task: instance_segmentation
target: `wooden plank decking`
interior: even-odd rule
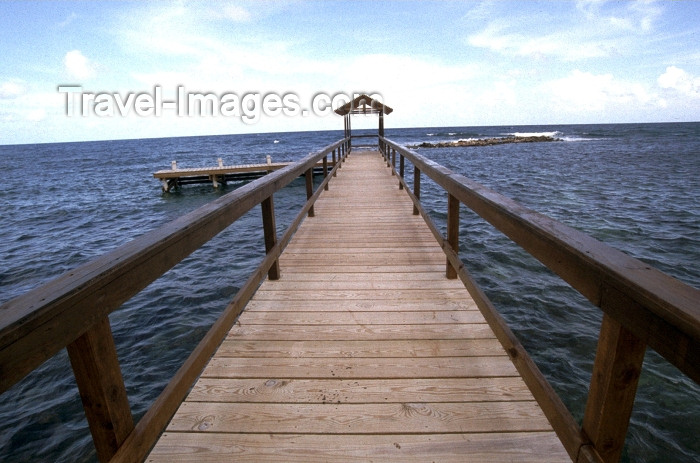
[[[212,183],[216,189],[222,183],[229,181],[246,180],[257,178],[266,174],[286,167],[292,163],[288,162],[279,162],[273,163],[268,159],[267,163],[224,166],[222,162],[219,166],[209,167],[177,168],[175,160],[171,169],[160,170],[153,173],[153,177],[161,181],[162,188],[164,192],[170,191],[171,188],[182,185],[208,183]],[[314,170],[319,170],[323,169],[323,163],[318,163]],[[332,168],[334,162],[328,162],[328,168]]]
[[[412,204],[377,152],[353,152],[315,205],[315,216],[306,219],[280,259],[282,278],[277,281],[265,280],[146,460],[150,462],[196,461],[201,462],[441,461],[536,462],[571,461],[534,399],[461,282],[445,278],[445,257],[421,217],[412,215]]]

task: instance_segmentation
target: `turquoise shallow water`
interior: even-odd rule
[[[387,136],[400,144],[511,135],[548,132],[564,142],[418,150],[421,154],[651,264],[693,286],[700,287],[700,124],[671,124],[387,129]],[[275,161],[294,160],[341,137],[341,131],[335,131],[6,146],[0,146],[0,167],[6,179],[0,189],[0,256],[0,304],[234,189],[235,183],[220,192],[207,185],[189,186],[174,194],[162,194],[151,172],[168,167],[173,159],[182,167],[214,165],[219,156],[228,164],[262,162],[269,153]],[[259,209],[254,210],[128,302],[110,317],[134,415],[140,418],[264,254]],[[601,315],[577,293],[476,216],[463,209],[460,229],[462,258],[578,420],[582,417]],[[0,461],[97,461],[67,357],[63,351],[0,397]],[[647,353],[623,461],[700,461],[700,388],[651,351]],[[274,197],[279,230],[290,222],[304,199],[304,181],[297,181]],[[436,221],[444,227],[446,203],[444,194],[425,178],[422,185],[422,198]]]

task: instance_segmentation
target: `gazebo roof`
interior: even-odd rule
[[[393,109],[372,98],[365,94],[361,94],[350,102],[336,109],[335,108],[335,113],[344,116],[348,114],[377,114],[381,113],[386,114],[390,114],[393,110]]]

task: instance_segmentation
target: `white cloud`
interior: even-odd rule
[[[17,79],[12,79],[4,82],[0,82],[0,99],[13,99],[18,97],[26,93],[27,87],[24,81]]]
[[[26,114],[26,119],[33,122],[39,122],[45,119],[47,115],[46,110],[42,108],[38,108],[30,111]]]
[[[615,47],[612,43],[596,39],[583,39],[574,31],[564,31],[538,36],[530,36],[526,34],[507,32],[508,26],[501,23],[493,23],[481,32],[468,36],[467,43],[476,47],[483,48],[506,55],[538,58],[549,57],[554,57],[569,61],[608,56],[612,54]]]
[[[468,36],[466,42],[472,46],[485,49],[508,56],[518,56],[534,58],[543,58],[550,57],[567,61],[576,61],[594,58],[611,57],[635,49],[637,42],[633,38],[643,36],[653,31],[656,20],[663,12],[653,1],[626,2],[621,3],[599,0],[577,1],[577,8],[570,17],[556,16],[545,13],[529,14],[525,13],[516,17],[498,10],[493,10],[490,16],[499,18],[487,23],[486,27]]]
[[[637,106],[656,101],[656,97],[648,92],[642,84],[634,82],[622,81],[615,78],[610,74],[604,74],[596,75],[589,72],[583,72],[575,69],[569,76],[549,82],[546,87],[554,99],[556,104],[563,109],[571,112],[588,111],[601,111],[607,109],[612,105]]]
[[[235,22],[247,22],[252,19],[252,15],[248,10],[241,6],[237,5],[228,5],[223,8],[222,13],[226,18]]]
[[[577,9],[583,13],[588,20],[603,24],[620,31],[639,32],[650,32],[653,28],[654,24],[663,12],[655,0],[640,0],[632,2],[612,2],[604,0],[579,0],[577,3]]]
[[[511,107],[516,105],[517,100],[515,88],[516,82],[515,80],[506,81],[502,80],[494,82],[490,87],[479,92],[478,100],[478,104],[484,106],[494,108],[502,108],[505,106]]]
[[[57,27],[61,29],[65,28],[74,22],[78,17],[77,13],[72,12],[71,14],[66,17],[66,19],[62,21],[57,24]]]
[[[660,87],[666,89],[672,89],[685,96],[696,98],[700,97],[700,77],[695,77],[682,69],[675,66],[669,66],[666,70],[658,79],[657,81]]]
[[[82,80],[90,79],[96,76],[96,70],[94,64],[78,50],[73,50],[68,52],[67,52],[64,58],[64,65],[70,77]]]

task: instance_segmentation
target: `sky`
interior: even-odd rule
[[[588,0],[584,1],[420,1],[382,1],[94,2],[0,2],[0,144],[33,143],[242,133],[342,129],[343,121],[326,107],[332,97],[369,93],[395,110],[385,118],[385,127],[410,127],[700,121],[700,1],[620,1]],[[352,128],[377,127],[376,116],[354,116]],[[211,106],[184,105],[193,94],[209,95]]]

